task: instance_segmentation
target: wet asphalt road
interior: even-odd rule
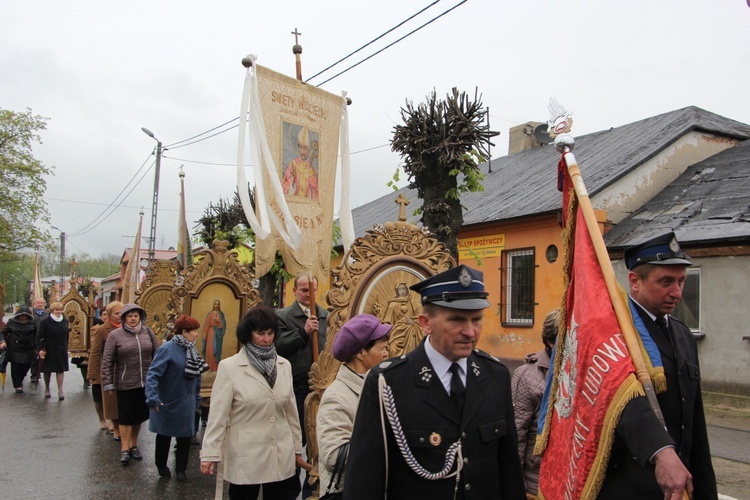
[[[138,445],[144,457],[142,461],[131,460],[129,467],[119,465],[120,443],[114,441],[112,435],[100,430],[89,389],[84,391],[80,372],[74,367],[66,374],[64,386],[65,401],[58,401],[56,385],[52,376],[51,399],[44,399],[43,383],[37,390],[31,390],[27,375],[23,394],[15,394],[11,384],[9,366],[4,392],[0,392],[0,497],[4,499],[149,499],[153,498],[214,499],[215,477],[202,475],[199,471],[199,446],[191,446],[187,483],[178,483],[174,476],[170,479],[159,478],[154,462],[154,435],[148,431],[148,421],[143,424]],[[168,464],[174,475],[174,458],[171,453]]]

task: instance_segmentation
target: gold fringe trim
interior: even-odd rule
[[[573,262],[576,222],[576,217],[578,205],[578,201],[574,188],[571,187],[569,195],[569,204],[567,214],[567,224],[563,231],[562,237],[565,254],[563,264],[563,290],[560,308],[560,318],[557,345],[563,345],[566,337],[567,329],[567,298]],[[533,453],[537,455],[542,455],[548,442],[554,404],[558,386],[557,378],[553,377],[545,422],[542,432],[537,435]],[[554,373],[558,373],[562,363],[563,349],[556,349],[554,360],[551,360],[550,369]]]
[[[581,498],[596,498],[602,486],[615,437],[616,428],[622,412],[629,401],[636,397],[645,395],[643,387],[634,375],[630,374],[616,392],[608,408],[600,435],[597,453],[588,476],[581,493]]]
[[[641,385],[634,374],[630,374],[616,392],[606,414],[601,432],[597,449],[597,453],[586,481],[582,490],[580,498],[596,498],[602,487],[615,436],[616,428],[621,414],[628,402],[634,398],[645,394]],[[545,500],[545,494],[540,490],[537,495],[537,500]]]

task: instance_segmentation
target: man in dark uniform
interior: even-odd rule
[[[279,322],[279,332],[274,341],[277,353],[288,360],[292,366],[293,385],[300,423],[302,427],[303,445],[306,444],[304,409],[304,403],[307,396],[310,392],[309,374],[313,360],[313,348],[312,335],[316,332],[318,344],[318,354],[324,349],[326,337],[328,312],[316,304],[311,294],[309,273],[303,273],[294,278],[293,289],[295,300],[290,306],[276,311]],[[299,468],[291,483],[290,499],[295,499],[302,490],[304,500],[314,492],[306,477],[302,486],[297,478],[299,474]],[[313,282],[317,291],[317,278],[313,278]]]
[[[630,299],[634,304],[636,311],[659,350],[667,382],[667,390],[656,396],[666,423],[666,431],[643,396],[629,402],[623,411],[618,425],[605,480],[599,497],[603,499],[680,499],[685,488],[696,499],[717,499],[715,475],[712,466],[700,387],[700,374],[696,341],[688,327],[670,315],[680,300],[690,260],[681,250],[674,233],[668,233],[627,249],[623,255],[629,271]]]
[[[462,265],[411,286],[412,290],[420,293],[423,307],[419,322],[427,336],[415,350],[401,357],[384,361],[370,371],[365,382],[357,412],[346,469],[344,498],[350,500],[384,499],[386,491],[390,500],[411,499],[525,499],[525,491],[517,450],[517,442],[508,369],[495,358],[475,348],[480,336],[485,308],[490,306],[480,272]]]

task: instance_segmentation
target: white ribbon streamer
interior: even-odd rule
[[[302,240],[301,230],[295,222],[289,210],[285,197],[268,144],[261,108],[255,63],[258,57],[249,53],[248,57],[253,63],[248,69],[245,80],[241,104],[237,160],[237,180],[239,197],[248,222],[258,238],[265,239],[271,235],[271,227],[276,228],[282,238],[292,250],[298,249]],[[260,222],[255,216],[247,189],[248,185],[244,167],[245,133],[247,121],[250,125],[248,132],[251,159],[256,186],[256,205],[260,218]],[[273,210],[269,210],[263,182],[263,163],[284,220],[283,225]]]
[[[344,249],[344,254],[348,251],[355,238],[353,219],[350,206],[350,153],[349,136],[347,92],[342,90],[341,94],[343,98],[342,108],[341,112],[342,116],[339,139],[340,146],[341,168],[341,197],[339,215],[342,242]]]

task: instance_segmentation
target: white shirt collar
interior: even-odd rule
[[[631,296],[629,296],[632,301],[636,304],[655,322],[657,318],[658,317],[653,314],[636,300]],[[668,314],[664,316],[664,317],[667,322],[667,325],[669,325],[669,316]]]
[[[450,394],[450,384],[451,376],[450,367],[454,363],[440,353],[431,345],[430,336],[428,336],[425,342],[425,352],[436,374],[440,379],[449,394]],[[467,368],[467,358],[462,358],[455,362],[460,366],[459,373],[463,383],[466,387]]]

